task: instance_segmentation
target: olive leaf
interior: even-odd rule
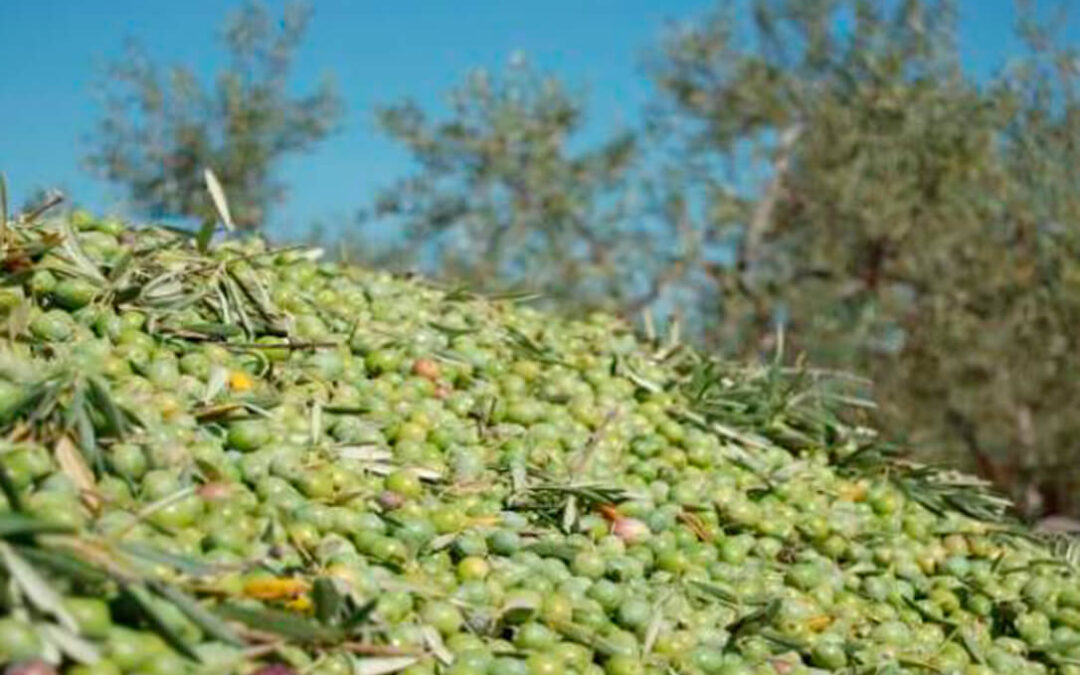
[[[25,560],[7,543],[0,542],[0,559],[14,581],[32,605],[44,613],[53,617],[64,627],[73,632],[78,632],[78,624],[64,606],[61,595]]]
[[[60,469],[80,491],[84,502],[92,511],[96,511],[102,506],[102,499],[98,493],[94,474],[86,463],[83,455],[68,435],[62,435],[56,442],[54,449],[54,456]]]
[[[214,172],[207,167],[204,171],[204,180],[208,191],[215,207],[222,222],[229,231],[235,230],[235,226],[232,219],[223,187]]]
[[[375,597],[353,608],[342,624],[343,629],[350,633],[356,628],[367,621],[377,606],[378,598]]]
[[[43,520],[37,517],[18,512],[0,512],[0,538],[14,537],[26,534],[60,533],[72,531],[70,527]]]
[[[274,633],[287,639],[301,643],[331,644],[339,642],[345,637],[344,631],[322,625],[318,622],[293,613],[263,608],[256,608],[227,603],[214,610],[223,618],[241,623],[257,630]]]
[[[62,249],[75,264],[80,274],[100,284],[105,284],[107,280],[101,272],[99,268],[82,249],[78,238],[69,221],[63,220],[61,225],[64,235]]]
[[[454,655],[445,645],[438,630],[429,625],[424,625],[420,627],[421,634],[427,647],[443,665],[448,666],[452,664],[454,660]]]
[[[539,612],[540,606],[540,602],[529,596],[517,596],[502,605],[497,616],[495,618],[495,623],[501,623],[505,622],[520,623],[529,620]]]
[[[17,487],[12,480],[6,468],[0,462],[0,488],[10,507],[13,511],[18,512],[24,511],[21,496]]]
[[[353,675],[388,675],[405,669],[419,662],[419,658],[412,656],[389,656],[387,657],[369,657],[353,660]]]
[[[227,624],[214,614],[204,607],[194,598],[178,588],[169,584],[158,582],[151,582],[149,586],[155,593],[169,601],[181,611],[190,620],[207,634],[219,641],[236,646],[245,646],[246,642]]]
[[[43,639],[55,646],[59,651],[76,661],[83,664],[95,664],[101,659],[101,655],[97,647],[74,632],[55,624],[47,623],[41,623],[36,626]]]
[[[58,575],[92,584],[97,584],[106,581],[111,577],[100,569],[77,557],[59,550],[38,545],[15,546],[16,551],[25,559]]]
[[[146,587],[137,583],[128,583],[120,585],[124,595],[131,599],[151,628],[172,648],[178,653],[196,662],[201,662],[201,658],[192,645],[173,629],[155,606],[150,593]]]
[[[326,577],[318,577],[312,584],[312,597],[315,609],[315,615],[322,623],[329,624],[335,622],[340,616],[345,606],[345,596],[340,593],[333,579]]]
[[[653,610],[646,628],[642,650],[644,654],[649,654],[652,650],[663,626],[664,622],[664,606],[672,594],[668,592],[654,603]]]

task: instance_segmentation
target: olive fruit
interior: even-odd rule
[[[0,338],[4,361],[0,382],[0,533],[5,539],[0,615],[0,660],[19,673],[57,659],[55,622],[102,656],[94,663],[59,662],[70,675],[165,675],[218,672],[234,675],[339,675],[371,669],[408,675],[726,675],[839,672],[1076,673],[1080,655],[1080,582],[1059,549],[1000,526],[994,505],[960,511],[964,487],[949,482],[944,500],[933,472],[854,451],[874,448],[871,435],[839,425],[817,435],[820,397],[777,398],[789,388],[685,348],[673,351],[637,339],[629,325],[600,313],[577,319],[317,258],[313,252],[271,248],[255,237],[216,241],[206,251],[164,227],[138,228],[76,212],[69,228],[46,218],[16,233],[27,249],[45,251],[0,289],[0,316],[16,320]],[[82,248],[78,269],[48,251],[71,235]],[[12,571],[10,562],[22,554],[39,579]],[[812,417],[790,418],[791,409],[813,399]]]

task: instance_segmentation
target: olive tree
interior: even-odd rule
[[[741,359],[770,355],[782,331],[788,348],[816,364],[864,374],[875,380],[880,419],[925,455],[977,470],[1013,491],[1030,511],[1079,508],[1076,472],[1062,470],[1080,459],[1080,423],[1069,407],[1080,393],[1078,211],[1080,207],[1080,108],[1076,101],[1077,58],[1060,47],[1028,5],[1020,4],[1018,29],[1026,47],[987,81],[964,69],[957,44],[958,10],[950,0],[749,0],[722,2],[713,13],[672,27],[648,70],[656,93],[641,128],[584,151],[571,152],[571,139],[583,124],[584,106],[561,85],[519,64],[497,78],[480,72],[452,93],[450,113],[439,121],[409,102],[381,110],[380,125],[411,152],[420,169],[385,193],[375,212],[402,228],[405,255],[446,276],[490,285],[523,282],[575,306],[587,301],[634,316],[643,308],[683,315],[694,339]]]
[[[108,66],[102,86],[104,114],[92,136],[86,166],[95,174],[123,187],[133,205],[153,217],[206,217],[214,212],[203,186],[203,169],[211,168],[226,188],[235,222],[240,228],[257,228],[264,222],[269,208],[284,197],[285,187],[274,175],[275,166],[286,156],[310,149],[336,129],[342,114],[342,102],[331,82],[325,81],[310,93],[299,97],[291,93],[290,80],[294,56],[303,38],[311,12],[305,5],[289,4],[279,22],[260,4],[248,4],[227,19],[223,34],[229,60],[211,84],[203,84],[190,68],[178,65],[164,68],[153,62],[140,45],[131,42],[124,57]]]
[[[398,229],[408,250],[398,257],[450,279],[488,287],[525,285],[565,304],[615,308],[646,294],[644,270],[661,250],[659,233],[642,226],[635,207],[635,185],[639,154],[635,135],[617,132],[580,151],[584,106],[583,95],[539,71],[518,55],[501,73],[475,70],[448,97],[448,112],[436,117],[409,100],[380,108],[377,117],[380,128],[409,151],[419,170],[382,191],[372,212],[375,218]]]
[[[793,344],[813,362],[868,374],[876,381],[880,412],[894,432],[905,432],[917,446],[973,467],[1028,499],[1028,509],[1076,507],[1077,472],[1061,470],[1080,459],[1080,418],[1070,408],[1080,391],[1079,296],[1080,122],[1076,54],[1060,49],[1024,6],[1019,27],[1028,49],[985,83],[963,69],[956,45],[956,11],[950,1],[755,0],[749,25],[741,27],[734,11],[723,11],[672,31],[652,74],[662,94],[655,114],[689,162],[677,190],[702,204],[704,238],[731,247],[731,259],[719,264],[699,261],[708,274],[699,288],[703,340],[737,355],[757,355],[768,349],[780,323]]]

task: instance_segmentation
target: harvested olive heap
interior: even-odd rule
[[[271,249],[257,240],[219,242],[205,250],[192,236],[162,228],[133,229],[78,213],[70,217],[13,222],[6,227],[0,306],[0,484],[0,658],[13,672],[89,674],[278,673],[385,675],[733,675],[741,673],[1080,673],[1080,590],[1071,543],[1041,540],[1010,519],[1007,504],[972,479],[907,463],[853,417],[836,385],[777,366],[741,369],[703,356],[669,339],[641,339],[617,319],[567,320],[531,309],[522,298],[492,298],[329,262],[304,249]]]

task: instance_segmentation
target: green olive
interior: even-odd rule
[[[33,316],[28,327],[30,331],[37,339],[50,342],[65,342],[73,337],[75,330],[74,325],[68,314],[60,310],[50,310]]]
[[[96,662],[91,664],[76,664],[65,670],[65,675],[121,675],[122,671],[112,660],[100,659]]]
[[[386,485],[387,489],[404,497],[410,498],[419,496],[422,493],[423,487],[421,482],[415,471],[404,469],[390,474],[386,479]]]
[[[607,675],[645,675],[645,665],[638,657],[628,655],[616,654],[607,659],[604,665],[604,669]]]
[[[155,637],[135,630],[114,626],[109,632],[105,645],[105,655],[123,671],[132,671],[148,661],[158,657],[164,652],[165,648]]]
[[[388,659],[406,675],[700,675],[919,670],[970,675],[1080,672],[1080,586],[1044,543],[1005,536],[996,526],[938,503],[933,509],[890,467],[845,462],[854,444],[841,426],[789,452],[790,400],[760,400],[759,382],[740,370],[711,370],[688,348],[663,356],[621,322],[596,314],[577,320],[441,289],[383,272],[315,261],[307,251],[270,249],[256,237],[228,238],[204,253],[159,228],[133,230],[80,213],[70,217],[85,257],[108,278],[131,250],[131,280],[109,290],[46,248],[22,282],[0,290],[0,316],[15,320],[0,383],[0,417],[7,421],[0,457],[6,479],[0,509],[23,506],[30,517],[73,528],[77,535],[53,539],[15,532],[12,544],[59,595],[80,631],[105,657],[95,665],[60,664],[74,675],[166,675],[194,673],[342,675]],[[57,618],[23,582],[0,594],[0,661],[51,653],[31,624]],[[252,651],[226,644],[208,615],[226,606],[253,610],[312,639],[266,642],[251,625]],[[74,576],[50,557],[37,560],[33,547],[54,542],[110,567],[107,581]],[[149,617],[123,595],[119,582],[145,575],[154,611]],[[97,444],[102,462],[65,457],[60,435]],[[56,224],[45,219],[19,232],[31,246],[48,243]],[[178,654],[179,641],[195,649],[201,666]],[[349,652],[398,649],[409,656]],[[453,659],[431,642],[435,630]]]
[[[43,651],[43,645],[39,636],[31,625],[10,617],[0,618],[0,659],[8,662],[29,659],[41,656]]]
[[[263,419],[250,419],[233,422],[229,425],[227,441],[231,448],[244,452],[250,452],[256,450],[265,445],[271,440],[271,432],[267,421]]]
[[[76,277],[71,277],[58,282],[52,290],[53,297],[59,306],[69,310],[74,310],[88,305],[98,293],[98,287],[92,283],[84,279]]]
[[[650,603],[642,597],[632,597],[625,598],[619,605],[617,611],[617,617],[620,624],[626,628],[633,630],[640,629],[646,626],[652,615],[653,609]]]
[[[812,657],[813,663],[819,667],[831,670],[838,670],[846,667],[848,661],[846,652],[843,645],[835,641],[827,640],[822,640],[813,646],[812,651]]]
[[[525,661],[526,669],[529,675],[563,675],[566,671],[565,665],[562,659],[558,655],[539,652],[529,654]]]
[[[78,597],[69,597],[64,599],[64,607],[75,620],[82,634],[90,638],[103,639],[108,635],[112,626],[112,622],[108,605],[102,600],[98,598]]]
[[[432,626],[445,636],[453,635],[460,630],[464,622],[464,618],[460,610],[452,604],[447,602],[433,601],[425,604],[421,611],[421,619],[427,624]]]

